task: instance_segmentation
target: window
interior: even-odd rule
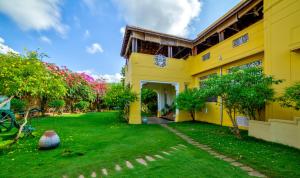
[[[206,53],[206,54],[202,56],[202,61],[205,61],[209,59],[210,57],[210,52]]]
[[[203,76],[199,78],[199,86],[201,90],[201,87],[205,87],[204,86],[203,82],[210,77],[211,77],[218,74],[214,73],[212,74],[208,74],[210,75]],[[207,100],[207,102],[217,102],[217,97],[215,96],[211,97],[210,96]]]
[[[258,67],[262,66],[262,61],[260,60],[256,60],[258,61],[254,61],[249,63],[234,67],[232,67],[228,69],[228,73],[230,73],[231,72],[233,68],[244,69],[245,69],[253,67]]]
[[[241,45],[247,42],[248,42],[249,39],[248,34],[246,34],[234,40],[233,41],[233,47],[236,47]]]

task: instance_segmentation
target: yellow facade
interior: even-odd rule
[[[182,59],[168,58],[165,67],[159,67],[154,64],[154,55],[144,54],[141,52],[133,52],[128,56],[126,68],[126,82],[132,86],[133,91],[140,93],[143,82],[170,83],[180,92],[184,90],[187,85],[190,88],[199,87],[199,79],[210,74],[226,74],[231,67],[250,63],[256,61],[260,61],[264,70],[268,74],[272,75],[277,79],[285,79],[284,83],[275,87],[277,93],[281,93],[285,87],[296,81],[300,81],[300,1],[296,0],[263,0],[263,18],[257,21],[249,26],[220,42],[211,46],[198,54],[189,55],[185,60]],[[214,102],[207,102],[206,108],[196,114],[196,120],[217,124],[230,125],[229,117],[221,107]],[[300,116],[300,112],[280,107],[277,103],[272,103],[266,107],[265,120],[276,119],[292,120]],[[141,107],[140,100],[131,104],[130,109],[129,123],[134,124],[141,124]],[[186,113],[181,111],[176,111],[176,122],[191,120],[190,116]],[[246,34],[248,35],[248,41],[240,46],[234,47],[232,41]],[[138,39],[146,41],[150,39],[149,36],[141,34],[139,30]],[[210,52],[210,58],[204,61],[201,57]],[[154,32],[150,31],[152,36],[158,35],[156,39],[157,43],[161,37]],[[248,1],[244,1],[238,6],[240,7]],[[181,40],[178,36],[178,39],[174,37],[174,40]],[[259,0],[252,2],[258,4]],[[188,48],[188,42],[184,43]],[[172,36],[167,36],[167,38],[172,38]],[[124,51],[129,50],[124,47]],[[251,4],[248,5],[250,10]]]

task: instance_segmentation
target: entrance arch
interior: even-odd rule
[[[164,120],[158,121],[159,118],[162,118],[174,121],[179,112],[178,109],[173,109],[176,96],[179,92],[179,84],[175,82],[167,82],[155,81],[144,80],[140,81],[140,94],[143,88],[150,88],[154,90],[157,94],[157,114],[156,121],[154,117],[148,120],[154,123],[160,123],[160,122],[164,123]],[[142,108],[142,102],[140,99],[140,105]],[[143,119],[146,119],[142,117],[141,118],[143,123]]]

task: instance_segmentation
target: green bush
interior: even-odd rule
[[[188,111],[193,121],[195,121],[195,113],[205,107],[206,99],[207,101],[207,96],[205,92],[202,91],[204,90],[199,90],[195,88],[191,89],[188,89],[180,93],[179,94],[176,98],[176,107],[180,110]]]
[[[128,120],[129,114],[129,104],[137,100],[138,98],[136,93],[132,91],[130,86],[124,86],[120,84],[114,84],[116,85],[112,85],[107,91],[105,96],[104,97],[104,101],[107,106],[111,108],[115,108],[119,110],[120,112],[120,116],[125,119]]]
[[[292,108],[296,110],[300,110],[300,82],[298,82],[285,89],[284,95],[279,98],[279,99],[281,106],[286,107]]]
[[[26,102],[20,99],[14,98],[11,100],[11,110],[13,110],[15,112],[20,112],[24,111],[26,106]]]
[[[87,111],[89,106],[90,106],[90,103],[86,101],[81,101],[75,104],[75,108],[82,112],[86,112]]]
[[[49,107],[54,109],[54,112],[53,115],[55,112],[62,113],[62,109],[63,109],[65,105],[65,101],[63,100],[54,100],[48,103],[48,105]]]

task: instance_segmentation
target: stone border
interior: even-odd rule
[[[229,163],[233,166],[238,167],[248,173],[248,175],[255,177],[267,177],[267,176],[252,168],[248,166],[243,164],[232,158],[228,157],[213,150],[213,149],[206,145],[202,144],[198,142],[186,135],[176,129],[170,127],[166,124],[160,124],[160,125],[173,133],[181,138],[188,143],[198,148],[207,152],[211,155],[217,158]]]

